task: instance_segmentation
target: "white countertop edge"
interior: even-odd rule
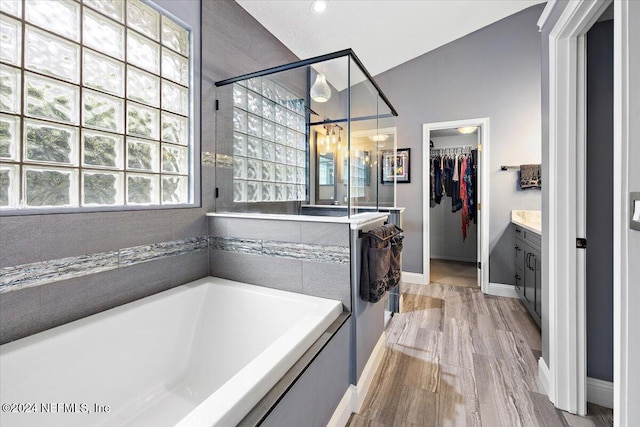
[[[533,225],[525,222],[519,221],[518,219],[511,217],[511,222],[528,230],[541,236],[542,232],[541,228],[537,228]]]
[[[241,218],[248,219],[260,219],[269,220],[292,221],[311,222],[334,223],[339,223],[350,224],[352,229],[365,223],[386,219],[389,215],[388,213],[376,212],[368,212],[357,214],[351,217],[344,216],[340,217],[323,216],[301,215],[275,214],[253,213],[225,212],[210,212],[205,215],[211,217]]]
[[[348,206],[344,205],[302,205],[301,208],[322,208],[337,209],[339,208],[348,209]],[[399,212],[403,213],[406,208],[404,207],[393,207],[379,206],[378,209],[380,211]],[[375,207],[362,206],[358,206],[355,208],[365,210],[375,210]]]

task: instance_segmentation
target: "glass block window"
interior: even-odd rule
[[[252,202],[301,201],[306,200],[306,127],[304,101],[266,78],[255,78],[233,84],[233,201],[241,203]]]
[[[191,203],[191,155],[192,145],[190,127],[191,101],[191,35],[189,30],[147,2],[140,0],[2,0],[0,4],[0,208],[16,209],[49,208],[100,207],[135,205],[171,205]],[[256,118],[251,119],[252,132],[256,132]]]

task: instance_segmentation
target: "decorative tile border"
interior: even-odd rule
[[[115,251],[111,251],[26,264],[10,267],[0,268],[0,293],[31,287],[129,266],[162,258],[184,254],[207,249],[208,241],[207,235],[193,238],[125,248]]]
[[[214,249],[248,254],[261,255],[262,253],[262,241],[253,239],[230,238],[226,237],[215,237],[211,236],[209,239],[210,248]]]
[[[350,251],[349,247],[343,246],[308,244],[288,242],[224,237],[215,237],[211,236],[209,241],[211,249],[249,254],[270,256],[283,258],[313,261],[331,263],[348,264],[350,261]]]
[[[122,249],[119,252],[118,261],[120,266],[127,266],[158,259],[171,256],[186,254],[207,248],[208,241],[207,236],[193,238],[138,246]]]
[[[343,246],[323,245],[224,237],[201,236],[193,238],[136,246],[118,250],[32,263],[9,267],[0,268],[0,293],[36,286],[130,266],[163,258],[185,254],[207,249],[208,248],[239,253],[331,263],[347,264],[351,261],[349,247]]]
[[[201,164],[204,166],[215,166],[215,160],[216,156],[215,153],[207,152],[202,152],[201,155]]]

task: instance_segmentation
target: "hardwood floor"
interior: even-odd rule
[[[485,427],[550,426],[611,426],[613,417],[611,410],[589,404],[589,417],[579,417],[556,410],[547,397],[537,392],[537,360],[540,355],[541,343],[539,330],[522,305],[515,299],[486,296],[474,288],[433,283],[428,286],[403,284],[404,294],[403,312],[395,315],[390,322],[386,332],[386,349],[360,414],[353,414],[348,425],[352,427],[428,426],[481,426]]]
[[[476,263],[468,262],[453,261],[434,259],[430,259],[430,273],[431,281],[437,283],[442,284],[459,286],[478,287],[477,276],[477,268]]]

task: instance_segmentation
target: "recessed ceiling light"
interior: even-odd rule
[[[373,135],[369,136],[369,139],[373,141],[378,142],[386,141],[389,137],[389,135],[387,134],[375,134],[377,135]]]
[[[327,2],[324,0],[316,0],[311,3],[311,9],[313,12],[318,14],[324,12],[327,6]]]
[[[474,133],[477,129],[479,127],[475,126],[470,126],[468,127],[461,127],[457,129],[461,134],[469,134]]]

